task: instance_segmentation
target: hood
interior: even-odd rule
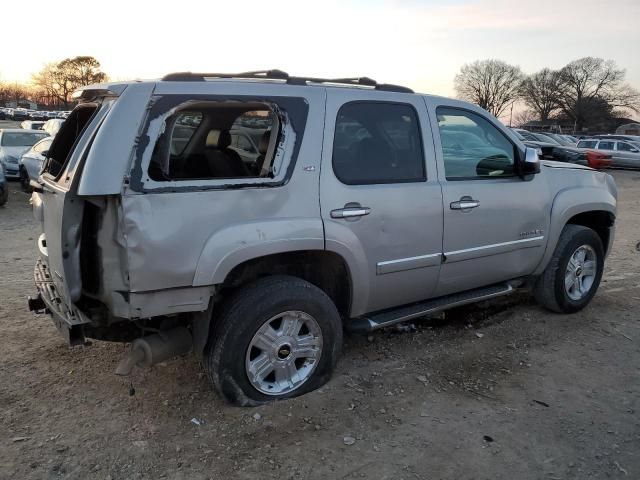
[[[571,169],[578,170],[582,170],[595,171],[595,170],[587,166],[577,164],[547,160],[541,160],[541,164],[546,167],[557,168]]]
[[[0,146],[0,157],[8,156],[13,158],[18,159],[27,151],[32,147],[29,146]]]

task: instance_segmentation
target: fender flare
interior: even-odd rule
[[[613,194],[607,190],[597,187],[586,187],[582,186],[562,190],[556,194],[552,204],[551,215],[549,230],[547,237],[547,246],[544,255],[542,259],[534,271],[534,275],[539,275],[544,271],[554,252],[562,231],[570,219],[579,214],[589,212],[598,211],[602,211],[610,213],[615,216],[617,200]],[[585,197],[589,199],[587,202],[584,201]]]
[[[233,225],[217,231],[212,234],[205,243],[199,258],[193,280],[193,286],[215,285],[223,283],[228,275],[236,266],[249,260],[278,253],[306,250],[324,250],[324,237],[321,219],[295,218],[287,218],[246,223]]]

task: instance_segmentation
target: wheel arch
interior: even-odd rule
[[[224,294],[225,290],[233,290],[259,278],[272,275],[288,275],[300,278],[318,287],[329,296],[342,316],[348,316],[352,297],[352,283],[350,270],[346,261],[338,254],[324,250],[299,250],[275,253],[254,258],[245,261],[235,266],[226,276],[224,280],[219,286],[219,291]]]
[[[538,275],[544,271],[554,252],[562,231],[567,224],[581,225],[593,229],[600,237],[607,255],[612,244],[614,233],[614,226],[616,215],[616,198],[607,190],[594,187],[581,187],[562,191],[556,195],[552,206],[549,230],[547,237],[547,245],[544,256],[533,274]],[[585,198],[589,199],[585,203]]]

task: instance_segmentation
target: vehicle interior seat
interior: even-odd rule
[[[263,168],[266,155],[269,145],[271,134],[271,130],[269,129],[264,132],[260,138],[258,146],[258,150],[259,154],[256,159],[256,163],[255,167],[256,171],[256,175],[260,175]]]
[[[251,174],[238,153],[229,147],[231,143],[231,136],[229,130],[210,130],[206,138],[205,155],[207,159],[207,165],[209,172],[209,177],[216,178],[226,178],[247,177],[251,176]]]

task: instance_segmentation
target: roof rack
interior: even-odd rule
[[[293,85],[306,85],[309,83],[317,83],[343,85],[371,87],[376,90],[406,93],[415,93],[412,89],[402,86],[390,84],[380,84],[368,77],[338,78],[333,79],[310,77],[303,77],[291,76],[286,72],[275,69],[270,70],[253,71],[234,74],[224,73],[203,73],[181,72],[171,73],[166,75],[161,79],[164,81],[205,81],[210,78],[229,79],[256,79],[279,80],[284,81],[288,84]]]

